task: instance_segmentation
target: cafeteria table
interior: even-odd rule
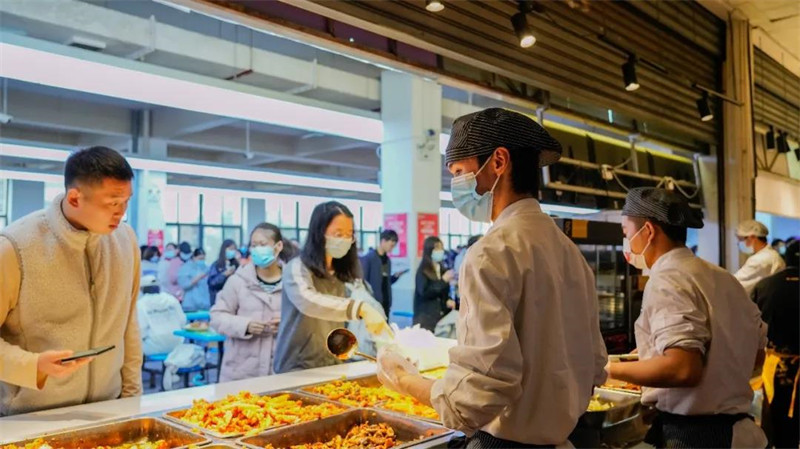
[[[189,312],[185,313],[188,322],[199,321],[206,321],[206,322],[210,321],[210,311],[204,311]]]
[[[210,329],[203,331],[193,331],[182,329],[180,329],[173,332],[175,336],[183,337],[184,339],[198,343],[202,345],[204,349],[204,352],[207,356],[208,348],[208,343],[218,343],[219,355],[217,364],[206,368],[206,372],[209,368],[213,369],[216,368],[218,371],[217,379],[219,379],[219,375],[224,352],[224,342],[226,338],[225,336]]]

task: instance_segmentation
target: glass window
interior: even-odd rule
[[[373,232],[369,232],[367,233],[363,233],[363,245],[362,249],[366,252],[370,248],[376,248],[377,244],[378,234]]]
[[[362,204],[362,230],[367,231],[377,231],[383,227],[383,208],[381,203],[377,202],[371,202]]]
[[[45,207],[51,203],[58,195],[64,192],[64,186],[59,183],[45,183],[44,194],[44,201]]]
[[[298,238],[298,230],[295,228],[281,228],[281,232],[284,238],[288,240],[297,240]],[[303,238],[300,242],[304,241],[305,235],[308,233],[305,231],[300,232],[303,234]]]
[[[214,226],[204,226],[203,233],[203,242],[202,246],[207,255],[206,260],[216,260],[223,241],[222,234],[222,228]]]
[[[300,246],[302,248],[308,236],[308,231],[306,230],[302,230],[300,231],[299,232],[299,239],[297,239]]]
[[[243,242],[242,229],[240,228],[227,226],[223,228],[223,239],[230,239],[236,241],[237,247],[245,244],[249,244],[249,242]],[[245,238],[249,238],[249,233]]]
[[[163,213],[164,221],[169,223],[178,222],[178,195],[177,191],[168,187],[164,193],[163,198]]]
[[[175,243],[175,244],[179,243],[178,239],[179,235],[178,226],[176,225],[167,225],[165,229],[165,240],[164,245],[171,243]]]
[[[303,227],[307,227],[309,225],[311,216],[314,208],[321,202],[317,198],[309,197],[302,197],[297,202],[299,206],[298,225]],[[288,224],[282,221],[282,226],[286,226]]]
[[[223,199],[223,206],[222,223],[228,225],[242,225],[242,198],[238,196],[226,195]]]
[[[203,214],[203,224],[211,224],[218,225],[222,224],[223,208],[223,199],[222,195],[212,193],[212,194],[202,194]]]
[[[298,226],[297,213],[297,202],[294,200],[289,198],[279,199],[280,206],[279,219],[272,223],[282,227],[291,227],[293,228]],[[308,220],[300,224],[302,227],[308,226]]]
[[[200,198],[199,194],[193,193],[182,192],[179,193],[178,212],[178,221],[181,223],[190,223],[194,224],[199,223],[200,217]]]
[[[196,225],[185,225],[181,224],[179,227],[179,243],[185,241],[189,243],[193,249],[197,248],[200,243],[200,226]]]

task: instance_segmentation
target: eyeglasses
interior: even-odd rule
[[[352,233],[348,235],[340,232],[337,232],[332,235],[326,235],[326,237],[333,238],[344,239],[348,239],[354,242],[356,240],[355,239]]]

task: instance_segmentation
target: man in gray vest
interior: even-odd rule
[[[107,147],[93,147],[73,153],[66,162],[64,176],[66,193],[58,196],[50,205],[13,223],[0,232],[0,381],[0,416],[140,395],[142,354],[135,304],[139,288],[140,256],[134,230],[122,221],[132,194],[133,171],[123,156]],[[115,349],[94,359],[86,358],[71,362],[60,362],[76,352],[115,344]]]

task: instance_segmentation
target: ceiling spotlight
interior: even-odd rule
[[[777,149],[778,153],[788,153],[790,150],[788,143],[787,136],[787,132],[779,132],[777,138]]]
[[[622,71],[624,83],[626,91],[632,92],[638,90],[640,86],[637,79],[636,70],[636,59],[635,55],[631,54],[628,59],[629,60],[622,65]]]
[[[702,121],[705,122],[712,120],[714,117],[711,107],[709,103],[709,96],[708,92],[703,92],[702,97],[696,101],[699,114]]]
[[[442,1],[438,0],[426,0],[426,7],[424,8],[430,12],[439,12],[445,9],[445,7]]]
[[[533,34],[532,27],[528,24],[526,12],[519,12],[512,16],[511,21],[516,35],[519,41],[519,45],[523,48],[531,48],[536,42],[536,38]]]
[[[766,148],[767,150],[771,150],[776,148],[776,144],[774,128],[770,125],[769,129],[766,134]]]

